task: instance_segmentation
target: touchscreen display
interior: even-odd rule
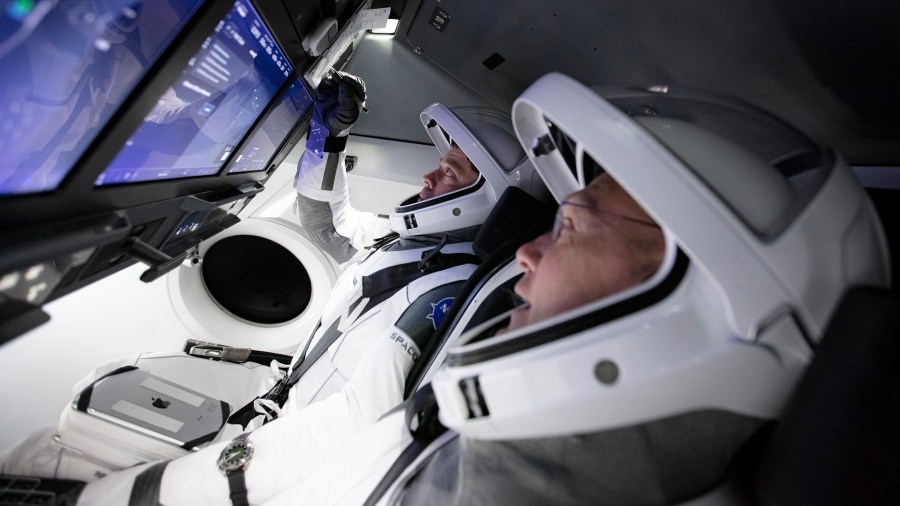
[[[39,1],[0,1],[0,152],[0,196],[45,192],[56,189],[114,113],[202,2],[202,0],[108,0],[101,2],[43,0]]]
[[[313,99],[298,77],[286,91],[276,107],[270,110],[259,127],[252,135],[249,140],[236,156],[229,171],[231,173],[258,171],[266,169],[269,162],[276,153],[278,149],[291,134],[313,103]]]
[[[239,0],[224,17],[171,87],[163,93],[156,105],[110,165],[95,181],[98,186],[217,174],[235,148],[294,70],[250,1]]]

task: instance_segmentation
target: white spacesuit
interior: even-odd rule
[[[851,286],[887,286],[891,276],[885,238],[870,201],[843,161],[763,111],[733,100],[681,91],[600,90],[604,99],[565,76],[551,75],[539,80],[515,102],[512,117],[522,144],[541,146],[530,154],[553,194],[559,200],[591,179],[591,167],[604,170],[619,182],[661,227],[666,237],[666,256],[656,274],[637,286],[528,327],[451,349],[445,369],[432,381],[442,423],[460,434],[435,446],[390,495],[391,501],[417,505],[424,499],[443,504],[513,502],[520,504],[574,503],[671,504],[697,497],[723,483],[741,451],[762,426],[779,417],[797,381],[806,368],[842,295]],[[574,171],[566,170],[566,144],[581,159]]]
[[[186,387],[227,400],[237,407],[248,404],[215,440],[227,440],[239,432],[257,427],[267,418],[275,420],[253,432],[257,461],[246,477],[251,501],[269,497],[309,475],[353,434],[402,401],[406,374],[452,302],[457,289],[472,273],[478,260],[473,254],[471,239],[505,188],[514,185],[541,197],[545,189],[513,136],[508,116],[479,108],[452,111],[437,103],[422,112],[422,119],[443,158],[452,150],[461,150],[477,171],[471,184],[421,202],[415,195],[398,207],[392,218],[396,233],[367,250],[380,233],[377,218],[349,207],[343,148],[351,121],[336,129],[327,107],[318,106],[306,150],[299,166],[295,183],[302,222],[309,237],[345,265],[312,339],[296,353],[287,372],[251,363],[212,362],[184,356],[139,358],[137,365]],[[137,478],[134,490],[142,490],[150,476],[162,501],[177,504],[221,503],[229,497],[229,484],[216,462],[223,443],[174,460],[169,471],[152,471]],[[100,456],[72,455],[57,443],[38,455],[23,453],[4,463],[4,472],[91,480],[108,471],[140,463],[131,452],[103,446]],[[82,500],[110,504],[123,498],[116,494],[147,466],[139,466],[95,482]],[[359,113],[365,96],[351,76],[340,75],[330,91],[320,86],[320,103],[340,93],[357,94],[351,106]],[[120,361],[94,373],[94,377],[124,364]],[[62,456],[47,458],[54,451]]]
[[[435,437],[406,424],[427,419],[396,411],[361,433],[312,476],[265,504],[384,504],[662,504],[677,503],[701,495],[721,484],[740,449],[766,422],[778,418],[843,292],[853,285],[886,286],[891,274],[883,232],[867,196],[844,164],[783,123],[751,107],[717,97],[608,90],[602,96],[564,76],[553,73],[539,80],[517,100],[512,111],[517,134],[555,198],[561,202],[601,173],[611,174],[656,223],[664,236],[664,254],[655,273],[630,287],[496,335],[492,330],[523,310],[502,314],[463,335],[432,382],[440,420],[449,430]],[[518,251],[527,278],[531,269],[523,251],[548,248],[572,245],[580,231],[561,213],[553,233]],[[566,202],[610,227],[627,218],[579,202]],[[577,258],[567,256],[569,272],[579,273]],[[731,503],[735,497],[718,495],[711,503]],[[536,311],[537,301],[525,296],[529,311]],[[599,278],[596,270],[581,275]]]

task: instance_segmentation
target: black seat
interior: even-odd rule
[[[799,384],[780,421],[764,447],[753,477],[752,486],[757,503],[765,505],[827,505],[900,504],[900,367],[896,361],[900,358],[900,295],[886,290],[861,288],[851,290],[845,295],[828,328],[809,368]]]

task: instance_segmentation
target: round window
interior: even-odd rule
[[[275,324],[287,322],[299,316],[308,305],[311,297],[311,280],[303,264],[288,250],[272,240],[250,235],[239,235],[222,239],[211,246],[204,256],[202,264],[202,278],[209,294],[219,305],[236,316],[248,321],[263,324]]]

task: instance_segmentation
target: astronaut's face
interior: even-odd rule
[[[459,147],[453,146],[446,155],[441,158],[438,168],[426,174],[423,178],[424,186],[419,195],[419,201],[439,196],[469,186],[477,180],[479,173],[471,162]]]
[[[602,174],[582,190],[573,194],[562,204],[553,230],[522,246],[517,251],[517,260],[525,275],[516,283],[515,292],[528,303],[513,311],[508,330],[536,322],[633,286],[647,279],[658,269],[664,254],[664,238],[661,230],[638,204],[607,174]]]

